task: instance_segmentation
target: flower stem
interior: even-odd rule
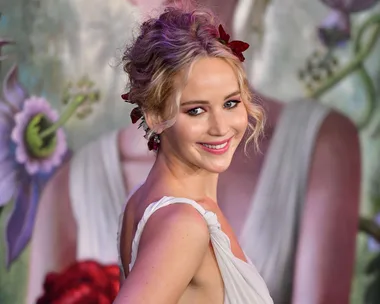
[[[355,48],[356,54],[352,61],[341,70],[321,84],[317,89],[309,93],[309,97],[314,98],[318,98],[330,89],[347,76],[353,72],[360,68],[363,62],[372,50],[376,43],[376,39],[380,33],[380,15],[374,15],[367,20],[361,27],[356,38],[355,44]],[[360,42],[361,38],[363,34],[366,29],[375,24],[377,25],[375,29],[370,37],[369,41],[361,50],[358,46]]]
[[[358,128],[361,129],[365,128],[371,120],[374,111],[376,100],[376,90],[374,86],[373,82],[365,67],[363,63],[358,67],[358,72],[363,84],[367,99],[368,103],[365,112],[364,117],[358,124]],[[357,53],[360,51],[362,38],[368,26],[372,25],[373,23],[380,23],[380,15],[375,15],[368,19],[359,29],[354,42],[354,52]],[[379,24],[377,30],[378,32],[380,24]]]
[[[372,117],[374,113],[374,111],[376,100],[376,91],[372,80],[370,76],[365,68],[363,64],[361,64],[358,69],[358,72],[362,82],[366,96],[367,101],[367,105],[362,119],[357,124],[358,128],[361,129],[365,128],[371,120]]]
[[[50,135],[56,131],[66,123],[76,110],[83,102],[86,98],[86,96],[84,95],[79,95],[75,97],[73,101],[69,103],[65,111],[64,112],[56,122],[46,129],[44,130],[40,133],[40,137],[43,139]]]

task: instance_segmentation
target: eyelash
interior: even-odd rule
[[[236,107],[237,107],[238,104],[242,102],[239,100],[229,100],[224,103],[224,107],[227,109],[232,109]],[[193,114],[195,113],[192,114],[192,111],[194,111],[198,109],[202,109],[203,110],[201,107],[198,107],[191,109],[186,112],[188,115],[193,116],[197,116],[201,114],[202,113],[197,113]],[[227,102],[228,103],[234,103],[234,105],[229,107],[226,107]]]

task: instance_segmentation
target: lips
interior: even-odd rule
[[[224,148],[228,143],[229,142],[225,142],[225,143],[217,145],[203,144],[202,145],[210,149],[218,150]]]
[[[203,150],[207,151],[207,152],[220,155],[221,154],[223,154],[228,151],[230,144],[231,138],[226,140],[215,142],[199,143]]]

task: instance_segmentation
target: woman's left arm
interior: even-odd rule
[[[325,119],[318,136],[309,175],[308,188],[300,230],[300,236],[298,244],[294,277],[293,294],[292,304],[329,304],[334,303],[345,304],[349,303],[349,299],[355,259],[355,248],[358,225],[361,174],[360,145],[356,128],[347,118],[340,114],[333,112]]]

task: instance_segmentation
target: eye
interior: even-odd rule
[[[191,116],[196,116],[204,112],[204,110],[202,108],[198,107],[199,108],[194,108],[187,111],[186,113],[190,115]]]
[[[226,101],[224,104],[224,108],[230,109],[233,108],[234,108],[242,101],[238,100],[228,100],[230,101]]]

